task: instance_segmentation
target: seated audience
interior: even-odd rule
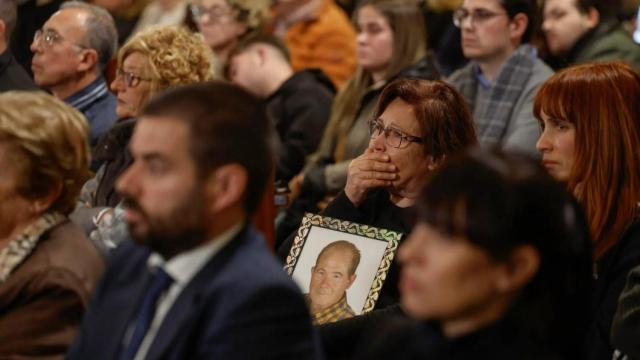
[[[16,0],[4,0],[0,2],[0,92],[12,90],[34,90],[38,88],[25,70],[16,60],[9,46],[10,39],[15,28],[17,20],[17,5]]]
[[[273,20],[273,31],[275,35],[283,39],[291,54],[291,64],[296,71],[312,68],[319,68],[329,76],[337,88],[341,88],[354,73],[357,65],[356,57],[356,33],[346,13],[332,0],[270,0],[272,4]]]
[[[539,127],[532,113],[532,103],[538,88],[553,72],[538,58],[536,49],[529,44],[535,25],[536,6],[534,1],[526,0],[465,0],[461,8],[455,12],[454,22],[461,30],[463,54],[471,60],[465,67],[453,73],[448,80],[464,95],[471,108],[476,125],[480,145],[486,147],[497,146],[505,149],[522,151],[537,156],[535,144],[540,132]]]
[[[9,359],[62,358],[73,339],[93,289],[104,267],[101,258],[79,228],[66,218],[75,205],[81,187],[88,176],[89,151],[87,143],[89,128],[83,115],[49,94],[12,91],[0,95],[0,196],[0,358]]]
[[[117,35],[113,19],[107,11],[94,5],[76,1],[62,3],[60,10],[53,14],[36,34],[30,47],[34,54],[31,67],[37,85],[49,91],[55,96],[83,113],[90,124],[90,146],[95,146],[100,136],[111,128],[116,120],[116,98],[108,89],[102,72],[117,49]]]
[[[609,12],[604,0],[545,0],[544,5],[544,20],[542,27],[549,52],[553,56],[550,60],[557,68],[574,64],[607,60],[623,60],[640,71],[640,45],[635,43],[616,17],[614,13]]]
[[[278,224],[276,236],[276,246],[283,242],[299,225],[304,212],[319,212],[319,203],[324,204],[344,188],[346,181],[348,164],[368,147],[370,138],[368,122],[373,114],[373,109],[384,86],[396,78],[415,77],[429,79],[438,79],[440,75],[432,56],[425,51],[424,21],[421,11],[415,1],[407,0],[366,0],[361,2],[355,13],[355,21],[358,31],[357,44],[358,68],[356,73],[338,93],[333,105],[329,122],[323,134],[318,150],[308,158],[304,169],[290,181],[291,202],[282,221]]]
[[[134,162],[118,180],[117,187],[125,199],[127,220],[134,242],[124,242],[115,251],[67,359],[76,359],[312,359],[316,358],[312,326],[304,299],[297,286],[272,256],[263,239],[247,221],[258,205],[271,174],[273,165],[269,141],[270,125],[261,102],[234,85],[218,82],[186,86],[172,89],[152,99],[142,112],[131,141]]]
[[[355,313],[347,301],[347,291],[356,279],[356,271],[360,261],[360,252],[354,244],[345,240],[339,240],[326,245],[317,256],[315,264],[311,270],[311,277],[309,287],[309,293],[305,295],[312,317],[314,325],[318,325],[353,317]]]
[[[417,210],[416,223],[408,239],[404,240],[397,254],[402,266],[400,286],[402,307],[413,321],[401,317],[389,318],[371,329],[372,335],[362,342],[358,359],[493,359],[497,360],[526,359],[581,359],[580,352],[587,321],[591,268],[591,249],[587,227],[580,208],[570,195],[532,160],[523,156],[476,150],[465,156],[449,161],[434,173],[416,203]]]
[[[270,0],[193,0],[189,6],[190,11],[187,17],[187,23],[192,29],[200,32],[203,36],[205,41],[215,55],[216,61],[215,74],[223,74],[230,53],[242,38],[264,27],[270,14],[269,7]]]
[[[611,332],[611,343],[614,348],[618,350],[618,353],[630,359],[640,359],[640,342],[638,342],[638,336],[640,333],[640,264],[630,271],[630,272],[624,289],[619,298],[616,312],[613,320]],[[616,359],[625,359],[620,357]]]
[[[328,120],[335,90],[331,82],[321,70],[311,69],[294,72],[289,62],[289,54],[283,43],[278,39],[270,35],[258,35],[248,37],[239,44],[231,55],[227,75],[232,82],[243,87],[254,95],[264,100],[275,130],[276,181],[288,181],[302,170],[306,157],[317,149],[324,129]]]
[[[116,77],[110,86],[117,95],[118,102],[116,110],[119,120],[115,125],[100,141],[95,150],[97,159],[103,163],[95,177],[87,182],[83,188],[78,208],[73,213],[73,220],[81,224],[87,233],[94,229],[93,217],[103,212],[110,212],[121,200],[121,196],[115,190],[115,181],[130,165],[133,160],[128,148],[130,138],[136,123],[136,119],[144,104],[154,95],[170,87],[212,79],[212,67],[209,49],[200,37],[186,30],[175,27],[149,29],[134,36],[119,50]],[[105,254],[112,244],[95,241],[100,251]]]
[[[592,319],[585,348],[584,359],[612,359],[613,348],[609,342],[612,320],[629,271],[640,263],[640,150],[640,76],[620,61],[579,65],[563,70],[552,77],[542,86],[535,99],[534,112],[543,127],[543,132],[536,145],[543,155],[543,164],[554,177],[563,182],[584,208],[594,246],[594,293],[591,315]]]

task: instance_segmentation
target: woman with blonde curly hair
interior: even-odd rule
[[[135,119],[144,105],[153,95],[170,87],[211,80],[214,74],[212,68],[212,56],[209,49],[199,34],[194,34],[185,29],[174,27],[156,27],[136,34],[119,50],[116,77],[110,87],[118,96],[116,112],[120,120],[100,141],[94,152],[98,160],[103,162],[94,179],[87,182],[83,189],[80,205],[73,215],[73,220],[83,225],[88,234],[94,227],[94,216],[107,213],[120,202],[120,197],[115,191],[114,184],[116,179],[132,162],[132,157],[127,148],[135,123]],[[101,253],[107,251],[101,242],[96,242]]]
[[[187,25],[191,28],[200,32],[204,37],[205,41],[214,53],[218,62],[215,69],[222,69],[226,63],[229,55],[240,39],[256,30],[262,29],[269,17],[271,0],[194,0],[189,6],[190,11],[187,18]]]
[[[82,185],[88,176],[89,153],[88,142],[89,129],[85,118],[81,113],[48,94],[15,91],[0,95],[0,196],[0,340],[0,358],[62,358],[73,338],[94,286],[103,269],[102,260],[78,227],[69,222],[67,216],[75,206]]]

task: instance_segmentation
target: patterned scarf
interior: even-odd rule
[[[43,215],[25,229],[23,233],[9,243],[7,246],[0,250],[0,284],[4,283],[12,272],[28,257],[36,246],[42,234],[66,220],[65,216],[56,212],[51,212]]]
[[[524,44],[520,46],[504,64],[494,84],[490,89],[489,100],[476,104],[476,95],[479,84],[475,70],[476,65],[472,63],[461,70],[451,81],[463,95],[475,115],[475,121],[479,144],[489,146],[500,144],[512,114],[514,105],[522,93],[533,71],[536,51],[532,46]]]

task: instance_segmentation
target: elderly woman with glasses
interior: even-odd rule
[[[253,32],[262,29],[269,17],[271,0],[194,0],[189,6],[190,11],[187,18],[187,25],[193,29],[199,31],[204,37],[205,41],[216,56],[216,66],[217,74],[221,72],[227,62],[229,55],[240,39]]]
[[[116,178],[133,162],[127,147],[135,124],[135,120],[144,105],[151,96],[170,87],[213,79],[212,57],[208,48],[200,36],[178,27],[160,27],[147,30],[139,33],[129,40],[118,52],[118,67],[115,78],[111,85],[112,90],[117,94],[118,101],[116,111],[120,120],[100,141],[95,151],[98,160],[105,161],[94,178],[85,184],[81,198],[81,203],[73,215],[73,219],[82,224],[86,231],[90,232],[94,227],[94,220],[101,218],[120,202],[120,197],[115,191],[114,185]],[[101,251],[107,251],[101,242],[95,242]]]
[[[52,96],[43,93],[7,92],[0,96],[0,203],[0,359],[62,358],[73,338],[89,300],[90,295],[103,269],[103,261],[79,228],[70,222],[67,217],[75,205],[82,185],[88,176],[89,152],[88,143],[89,129],[85,118],[77,111]]]
[[[414,79],[400,79],[391,83],[382,91],[373,116],[369,121],[370,141],[363,154],[353,160],[349,165],[345,189],[321,213],[330,217],[407,233],[411,230],[411,209],[429,172],[436,168],[447,158],[476,143],[475,129],[469,110],[462,97],[452,86],[441,81],[434,81]],[[398,302],[397,277],[397,268],[392,266],[375,307],[381,308]],[[285,259],[293,239],[291,235],[280,248],[280,258]]]

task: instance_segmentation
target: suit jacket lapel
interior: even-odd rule
[[[192,321],[196,321],[197,316],[201,313],[201,304],[203,299],[207,293],[215,289],[214,283],[228,262],[242,245],[247,242],[248,237],[247,233],[253,231],[245,225],[243,230],[214,256],[196,275],[187,285],[174,303],[164,319],[148,352],[146,359],[158,359],[168,352],[171,345],[177,337]]]

